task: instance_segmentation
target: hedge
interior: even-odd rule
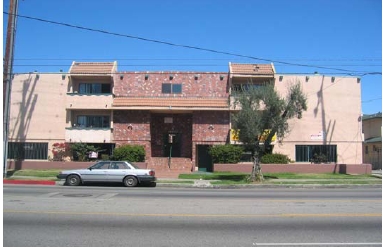
[[[213,163],[227,163],[234,164],[239,162],[243,152],[243,148],[239,146],[229,145],[216,145],[211,147],[210,146],[209,153],[212,157]]]

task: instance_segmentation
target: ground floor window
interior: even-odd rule
[[[295,146],[296,162],[314,162],[318,161],[323,162],[337,162],[337,145],[297,145]]]
[[[9,142],[8,145],[8,158],[11,159],[15,159],[22,160],[26,159],[37,160],[46,160],[48,157],[48,143],[42,143],[22,142]]]

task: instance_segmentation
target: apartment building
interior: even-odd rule
[[[9,159],[46,160],[53,158],[52,150],[54,143],[87,143],[101,148],[104,154],[111,155],[114,147],[126,144],[136,144],[144,146],[146,151],[146,161],[149,167],[192,171],[196,170],[211,171],[212,166],[208,151],[210,146],[218,144],[240,144],[231,134],[231,113],[237,111],[232,105],[235,92],[248,86],[260,86],[265,83],[273,84],[276,89],[283,97],[291,84],[300,83],[302,88],[308,99],[308,110],[304,112],[302,119],[294,119],[289,122],[291,130],[283,141],[275,139],[273,151],[285,154],[297,162],[309,162],[315,153],[326,154],[330,162],[360,164],[362,159],[361,87],[359,78],[321,75],[304,75],[276,74],[273,64],[241,64],[229,63],[229,72],[178,72],[174,71],[140,72],[125,72],[117,70],[117,62],[93,63],[73,62],[68,73],[39,73],[19,74],[14,76],[12,88],[9,141]]]

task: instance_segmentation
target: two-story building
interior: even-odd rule
[[[382,169],[382,137],[381,133],[382,127],[382,115],[379,111],[379,113],[368,115],[363,115],[362,119],[363,125],[364,142],[363,145],[363,163],[372,164],[372,169]]]
[[[247,87],[260,86],[265,83],[273,84],[276,89],[283,97],[291,84],[299,83],[308,100],[308,110],[304,112],[302,119],[294,119],[289,122],[291,130],[284,140],[275,140],[273,151],[285,154],[297,162],[309,162],[314,154],[319,152],[327,155],[330,162],[358,164],[362,163],[361,96],[360,79],[355,77],[327,76],[318,74],[306,75],[276,74],[273,64],[229,64],[229,72],[178,72],[174,71],[140,72],[123,72],[117,70],[117,62],[73,62],[68,73],[32,73],[15,75],[12,86],[9,143],[9,159],[28,159],[47,160],[53,158],[52,149],[54,143],[86,143],[91,144],[103,150],[102,154],[111,155],[114,147],[126,144],[137,144],[145,147],[147,167],[191,171],[197,170],[212,171],[211,159],[208,154],[208,147],[218,144],[240,143],[230,135],[231,125],[231,113],[238,111],[232,104],[237,91]]]

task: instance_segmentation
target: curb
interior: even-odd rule
[[[3,184],[19,184],[36,185],[56,185],[56,181],[40,180],[13,180],[3,179]]]

